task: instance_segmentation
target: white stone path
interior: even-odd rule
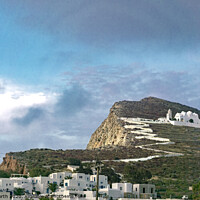
[[[154,134],[152,129],[150,128],[149,127],[149,123],[155,123],[154,121],[148,120],[142,121],[138,118],[121,118],[119,119],[129,123],[129,125],[125,125],[124,128],[129,129],[130,129],[130,132],[134,134],[140,135],[142,136],[135,136],[135,139],[146,139],[160,142],[155,143],[137,146],[135,147],[138,148],[139,148],[156,152],[164,153],[160,155],[157,155],[140,158],[128,159],[113,160],[118,162],[120,161],[125,162],[132,162],[145,161],[150,160],[154,158],[165,157],[177,156],[181,156],[184,154],[180,153],[179,153],[167,151],[157,149],[149,148],[150,146],[157,145],[167,145],[174,144],[176,143],[172,142],[167,138],[165,138],[157,137],[157,134]]]
[[[185,154],[173,152],[150,148],[148,147],[155,145],[167,145],[174,144],[176,143],[172,142],[167,138],[165,138],[157,137],[157,134],[153,133],[153,130],[150,128],[149,123],[156,123],[155,121],[147,119],[143,119],[142,122],[140,118],[118,118],[123,121],[129,123],[129,125],[125,125],[124,128],[129,130],[132,134],[136,134],[135,139],[146,139],[159,142],[150,144],[136,146],[134,147],[139,148],[146,150],[153,151],[158,153],[162,153],[163,154],[139,158],[125,159],[113,160],[111,161],[118,162],[132,162],[145,161],[150,160],[154,158],[164,157],[168,157],[181,156]],[[92,161],[83,161],[83,163],[97,162],[94,160]],[[101,160],[104,162],[110,161],[112,160]]]

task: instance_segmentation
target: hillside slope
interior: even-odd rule
[[[137,140],[136,138],[137,134],[133,134],[133,130],[137,130],[137,126],[132,130],[126,125],[135,124],[125,120],[121,120],[124,118],[138,118],[136,117],[142,118],[151,119],[155,120],[161,117],[165,117],[167,112],[170,107],[174,116],[177,112],[186,111],[191,111],[196,113],[200,115],[200,111],[197,109],[177,103],[172,102],[152,97],[142,99],[141,101],[124,101],[116,102],[112,107],[108,116],[97,129],[92,135],[86,149],[92,149],[105,147],[112,146],[128,146],[137,144]]]

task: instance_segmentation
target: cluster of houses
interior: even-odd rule
[[[20,188],[24,189],[27,194],[33,194],[35,193],[43,195],[53,194],[56,200],[58,198],[65,200],[74,199],[86,199],[84,200],[91,199],[89,200],[95,199],[96,195],[97,175],[91,175],[82,173],[60,172],[57,173],[53,173],[46,177],[38,176],[40,177],[30,177],[28,178],[20,177],[0,178],[0,192],[9,192],[13,194],[15,188]],[[155,185],[147,184],[142,184],[120,183],[114,183],[111,185],[108,184],[108,177],[104,175],[99,175],[99,193],[100,199],[104,199],[104,198],[108,199],[131,198],[137,198],[137,199],[141,198],[143,199],[154,198],[158,197],[155,191]],[[49,183],[53,183],[58,186],[55,192],[51,193],[53,192],[49,189]]]
[[[190,111],[187,112],[183,111],[180,113],[176,113],[173,119],[172,111],[173,110],[169,109],[166,115],[166,118],[159,118],[158,120],[159,122],[170,123],[173,125],[180,126],[188,126],[198,128],[200,128],[200,120],[198,114],[194,113],[193,113]]]

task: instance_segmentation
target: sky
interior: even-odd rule
[[[28,150],[34,148],[69,149],[85,149],[91,135],[107,116],[111,107],[116,101],[129,100],[139,100],[145,97],[152,96],[188,105],[200,109],[200,18],[200,0],[170,0],[166,1],[160,0],[73,0],[44,0],[40,1],[30,0],[0,0],[0,132],[0,158],[7,152]]]

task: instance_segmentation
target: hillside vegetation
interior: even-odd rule
[[[170,196],[173,198],[180,198],[187,193],[191,199],[192,192],[188,187],[199,182],[200,180],[200,129],[188,127],[182,127],[163,124],[150,124],[154,131],[158,133],[158,136],[164,136],[168,138],[176,144],[168,145],[157,145],[151,146],[151,148],[158,149],[175,152],[183,153],[183,156],[155,158],[144,162],[133,162],[130,164],[136,168],[141,168],[148,169],[152,174],[152,178],[148,182],[156,185],[157,191],[162,198],[169,198]],[[121,163],[114,162],[110,162],[106,164],[113,167],[119,173],[123,173],[123,169],[126,163],[120,162]]]
[[[84,150],[68,150],[32,149],[28,151],[20,152],[9,152],[0,166],[0,170],[3,170],[9,173],[0,173],[3,176],[7,176],[13,172],[25,173],[30,172],[31,176],[42,175],[47,175],[52,172],[61,171],[66,170],[68,164],[73,164],[80,165],[82,160],[88,162],[82,162],[83,167],[89,168],[94,165],[93,160],[100,159],[104,164],[103,172],[107,175],[112,172],[114,174],[113,170],[120,175],[123,182],[127,180],[134,182],[134,176],[129,177],[129,172],[136,174],[142,178],[137,179],[138,182],[147,182],[155,184],[159,195],[163,198],[180,198],[186,194],[191,197],[192,193],[188,187],[200,182],[200,129],[181,126],[174,126],[170,124],[164,124],[148,123],[146,130],[151,129],[156,136],[162,138],[167,138],[170,142],[165,143],[154,141],[150,139],[137,139],[135,133],[130,129],[126,129],[125,126],[129,126],[129,123],[120,119],[122,117],[130,118],[141,117],[139,118],[155,119],[165,116],[169,108],[172,110],[174,116],[176,112],[187,111],[197,112],[200,116],[200,111],[194,108],[156,98],[151,97],[136,101],[123,101],[115,103],[111,109],[109,115],[93,134],[88,145],[88,149]],[[120,161],[120,159],[129,159],[144,158],[157,155],[155,156],[162,156],[145,161],[131,162],[128,163]],[[152,144],[147,148],[141,148],[148,144]],[[114,180],[119,180],[121,178],[116,176]],[[113,178],[111,176],[109,180]]]

